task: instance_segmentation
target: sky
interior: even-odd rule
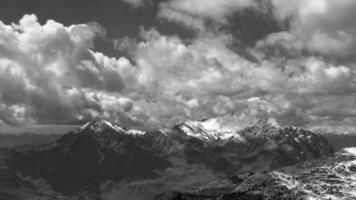
[[[354,133],[356,128],[356,58],[356,26],[355,17],[356,1],[351,0],[182,0],[30,0],[3,0],[0,4],[0,131],[16,132],[43,127],[50,132],[57,132],[65,127],[76,126],[98,117],[114,120],[125,126],[158,128],[167,127],[186,119],[198,120],[233,113],[274,118],[282,124],[298,126],[329,132],[342,133]]]

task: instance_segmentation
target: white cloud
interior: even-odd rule
[[[284,32],[271,34],[264,42],[266,42],[270,45],[282,44],[288,44],[289,49],[308,50],[311,52],[318,53],[325,55],[337,56],[341,58],[352,58],[355,56],[356,44],[356,39],[355,35],[356,29],[356,25],[354,22],[356,15],[354,11],[356,7],[356,2],[352,0],[316,0],[312,1],[302,0],[289,1],[277,0],[273,0],[272,3],[277,18],[281,20],[290,20],[290,30]]]
[[[173,9],[168,6],[164,4],[162,4],[158,14],[158,18],[163,19],[169,22],[178,23],[185,26],[196,30],[201,31],[205,30],[205,23],[204,19],[198,16],[196,16]]]
[[[139,8],[144,6],[148,3],[150,3],[150,1],[148,0],[122,0],[125,2],[136,8]]]
[[[183,12],[188,13],[194,16],[199,16],[208,17],[218,21],[224,21],[226,17],[232,14],[236,11],[245,8],[258,5],[254,0],[242,0],[238,1],[234,0],[222,0],[218,1],[210,0],[174,0],[167,3],[163,3],[160,5],[164,8],[167,7],[175,10]]]
[[[257,0],[218,0],[220,1],[212,0],[173,0],[161,3],[159,12],[158,17],[169,21],[179,23],[188,27],[191,28],[202,31],[205,29],[206,23],[212,21],[218,24],[226,24],[229,17],[236,12],[245,9],[243,8],[257,7],[258,5]]]
[[[43,25],[39,24],[35,15],[25,15],[19,24],[6,25],[0,22],[0,121],[14,125],[26,123],[75,123],[81,120],[88,120],[99,115],[118,120],[127,124],[158,126],[167,125],[186,118],[200,119],[232,112],[242,112],[247,111],[256,115],[267,114],[287,124],[304,125],[310,127],[323,121],[336,121],[350,125],[356,111],[354,96],[356,88],[356,78],[355,63],[339,64],[335,61],[329,61],[320,55],[302,54],[299,50],[306,48],[317,50],[318,47],[308,40],[302,40],[307,34],[314,36],[318,30],[329,37],[333,30],[327,28],[324,12],[330,9],[329,1],[319,1],[306,6],[307,2],[285,4],[281,1],[274,1],[278,18],[283,19],[293,16],[291,25],[302,24],[300,28],[292,26],[291,30],[270,35],[257,46],[281,46],[288,51],[270,57],[258,48],[250,50],[261,58],[253,63],[230,48],[234,40],[232,35],[223,31],[204,29],[204,19],[209,18],[222,22],[230,12],[224,13],[219,9],[229,9],[230,1],[223,1],[221,8],[215,8],[212,1],[200,8],[190,8],[186,2],[171,1],[164,6],[180,13],[189,13],[186,23],[205,31],[187,42],[176,36],[167,36],[154,29],[142,30],[139,38],[125,40],[125,46],[134,65],[126,58],[111,58],[94,50],[92,45],[93,39],[101,30],[99,26],[81,24],[67,27],[55,21],[49,21]],[[345,55],[342,42],[340,48],[330,48],[339,55]],[[312,22],[311,15],[323,23],[307,28]],[[240,4],[231,10],[237,10],[250,5],[246,0],[246,4]],[[343,23],[338,26],[348,34],[347,24]],[[345,4],[350,2],[343,0]],[[293,56],[289,56],[293,50]]]
[[[6,123],[13,124],[38,123],[74,123],[79,120],[87,120],[98,115],[113,115],[113,112],[117,111],[116,115],[129,111],[131,107],[124,97],[120,97],[119,93],[126,87],[121,73],[132,66],[126,58],[109,58],[92,50],[93,38],[100,33],[101,28],[94,24],[88,25],[84,24],[74,25],[67,27],[50,19],[44,25],[39,24],[36,15],[25,15],[18,24],[6,25],[0,22],[0,100],[1,106],[0,119]]]
[[[166,123],[186,118],[200,118],[219,115],[231,112],[241,112],[245,110],[252,110],[256,113],[263,112],[278,119],[287,124],[303,125],[321,118],[316,112],[320,109],[325,110],[321,105],[329,105],[333,101],[351,101],[348,96],[356,89],[355,70],[350,66],[333,64],[325,61],[321,58],[315,56],[287,59],[281,58],[281,62],[277,60],[265,60],[258,63],[254,63],[247,60],[227,47],[232,38],[227,35],[204,34],[186,44],[176,36],[165,36],[152,29],[141,33],[143,41],[138,43],[134,55],[134,59],[137,63],[136,80],[140,88],[131,94],[130,98],[139,100],[134,102],[148,118],[152,124]],[[350,105],[346,109],[355,110],[354,106]],[[337,111],[341,109],[338,107],[331,110]],[[327,102],[325,96],[331,97]]]

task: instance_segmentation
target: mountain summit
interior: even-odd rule
[[[112,123],[106,120],[101,118],[97,118],[85,124],[74,132],[78,132],[76,133],[86,132],[99,135],[102,134],[104,134],[108,132],[113,132],[118,134],[137,135],[142,135],[146,133],[147,132],[139,130],[128,128],[122,127],[116,124],[117,123]]]
[[[190,136],[198,138],[204,140],[227,140],[244,141],[244,139],[239,132],[249,127],[256,126],[265,127],[267,126],[277,128],[281,127],[275,119],[260,119],[245,114],[237,115],[233,114],[230,114],[219,117],[206,119],[207,120],[197,121],[187,120],[175,126],[175,128],[185,133]]]
[[[105,119],[97,118],[99,119],[95,119],[87,123],[81,127],[80,126],[79,131],[84,131],[101,132],[110,129],[120,132],[124,130],[121,127],[114,125],[106,120]]]

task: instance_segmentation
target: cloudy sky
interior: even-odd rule
[[[356,125],[356,16],[356,1],[352,0],[163,0],[50,0],[3,0],[0,6],[0,127],[0,131],[28,127],[65,127],[81,124],[98,116],[113,119],[128,126],[163,127],[184,119],[199,119],[217,116],[232,112],[276,118],[280,123],[338,132],[354,132]]]

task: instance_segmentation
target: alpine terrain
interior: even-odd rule
[[[0,197],[17,199],[23,196],[29,198],[42,197],[48,199],[74,198],[133,199],[221,199],[246,198],[267,199],[280,194],[275,192],[275,188],[286,187],[290,193],[289,198],[301,197],[309,194],[307,188],[302,191],[297,184],[305,183],[294,175],[273,170],[282,169],[287,166],[311,162],[316,159],[325,159],[333,154],[333,149],[324,138],[310,131],[295,127],[280,126],[274,119],[259,119],[243,115],[230,114],[220,117],[207,119],[202,121],[184,121],[168,129],[161,129],[153,131],[145,131],[122,127],[117,124],[101,119],[94,120],[48,144],[17,148],[8,148],[1,151],[2,173],[7,175],[0,180],[0,184],[5,185],[0,193]],[[302,170],[295,173],[307,173]],[[18,190],[24,191],[19,194]]]

